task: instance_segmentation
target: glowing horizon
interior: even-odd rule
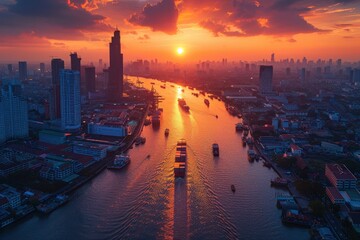
[[[29,61],[50,61],[52,55],[66,60],[70,52],[78,52],[82,57],[84,62],[96,62],[99,58],[108,63],[108,44],[115,28],[118,27],[121,32],[122,47],[125,61],[140,59],[157,59],[161,61],[179,61],[179,54],[174,54],[174,50],[181,46],[185,51],[181,56],[181,62],[196,62],[200,60],[219,60],[226,57],[229,61],[235,60],[254,61],[270,58],[271,53],[276,53],[276,60],[289,58],[300,59],[306,56],[309,60],[341,58],[345,61],[360,61],[360,5],[357,1],[325,0],[312,1],[312,6],[305,1],[298,1],[281,4],[283,0],[255,1],[251,0],[237,1],[206,0],[202,1],[186,0],[115,1],[111,0],[56,0],[52,1],[36,0],[30,4],[27,0],[9,1],[0,4],[0,36],[2,40],[0,62],[4,62],[24,60]]]

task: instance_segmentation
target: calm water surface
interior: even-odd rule
[[[259,162],[249,163],[247,159],[247,148],[242,147],[241,135],[235,132],[235,124],[240,120],[227,114],[223,101],[211,100],[208,108],[204,103],[202,94],[197,99],[187,87],[183,93],[179,85],[172,87],[167,82],[166,89],[162,89],[159,81],[143,79],[145,87],[150,88],[153,81],[155,89],[166,99],[159,105],[164,109],[161,119],[160,129],[155,130],[150,126],[144,127],[142,135],[148,139],[145,145],[137,146],[129,152],[133,162],[126,168],[120,171],[112,171],[106,170],[75,193],[74,199],[66,205],[45,217],[36,216],[1,233],[0,239],[151,239],[310,239],[307,229],[286,227],[282,225],[280,217],[281,211],[276,208],[275,195],[280,191],[270,187],[270,180],[276,176],[275,172],[264,167]],[[174,180],[173,169],[176,141],[184,137],[188,143],[187,178]],[[189,114],[184,112],[178,107],[177,101],[178,97],[184,97],[191,109]],[[220,157],[213,158],[211,146],[216,141],[220,147]],[[170,133],[167,139],[164,135],[165,128],[170,128]],[[236,193],[231,193],[230,184],[236,185]],[[145,158],[150,153],[150,159]]]

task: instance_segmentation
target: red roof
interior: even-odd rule
[[[344,164],[326,164],[326,168],[328,168],[334,175],[337,179],[344,180],[357,180],[357,179],[348,169]]]
[[[330,194],[331,194],[332,197],[337,200],[339,199],[343,199],[343,197],[338,190],[334,187],[326,187],[326,191]]]

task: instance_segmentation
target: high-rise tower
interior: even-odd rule
[[[79,57],[78,56],[76,52],[70,54],[71,62],[71,70],[75,71],[79,71],[80,73],[81,65],[81,58]]]
[[[272,86],[273,70],[273,66],[267,66],[261,65],[260,68],[260,90],[261,94],[271,94],[272,92]]]
[[[60,71],[65,68],[64,67],[64,61],[61,59],[52,59],[51,63],[52,79],[52,87],[50,97],[50,118],[53,119],[59,119],[61,115],[60,106]]]
[[[116,29],[110,43],[109,42],[110,64],[109,71],[108,92],[108,96],[109,96],[108,100],[112,102],[116,102],[120,100],[122,96],[123,92],[123,54],[121,53],[120,34],[120,30]]]
[[[64,130],[76,130],[80,128],[81,124],[81,119],[80,86],[80,74],[78,71],[66,70],[62,70],[60,74],[60,78],[61,114],[61,125]]]
[[[23,61],[19,62],[19,79],[20,81],[24,81],[27,80],[27,62]]]

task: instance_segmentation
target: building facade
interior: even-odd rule
[[[123,54],[121,53],[120,32],[120,31],[116,29],[112,38],[111,42],[109,43],[110,63],[109,70],[108,93],[108,100],[111,102],[117,102],[121,99],[123,92]]]
[[[78,71],[66,70],[62,70],[60,74],[60,97],[61,103],[60,101],[61,115],[61,126],[63,130],[76,130],[80,128],[81,124],[81,108],[80,85],[80,74]]]
[[[333,186],[340,190],[351,189],[357,188],[356,187],[357,179],[348,169],[345,165],[341,164],[326,164],[325,169],[325,175],[329,181],[330,181]]]
[[[271,94],[272,92],[272,88],[273,70],[273,66],[267,66],[261,65],[260,68],[260,74],[259,78],[260,82],[260,93],[263,94]]]
[[[28,122],[28,105],[26,100],[22,98],[21,93],[21,85],[15,81],[10,81],[0,86],[0,112],[3,113],[0,117],[0,143],[10,139],[24,138],[28,136],[29,127]]]

